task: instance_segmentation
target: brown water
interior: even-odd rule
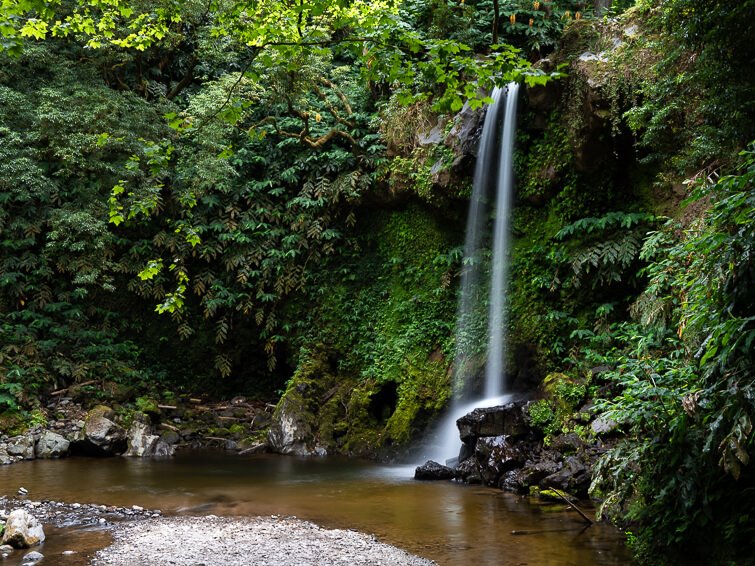
[[[374,534],[378,539],[435,560],[444,565],[612,565],[629,563],[620,534],[608,525],[595,525],[585,530],[578,514],[561,504],[539,505],[521,497],[486,488],[465,486],[449,482],[418,482],[411,479],[412,469],[335,458],[309,459],[264,455],[244,457],[212,452],[194,452],[163,460],[133,459],[76,459],[24,462],[0,468],[0,495],[14,495],[19,486],[27,487],[30,498],[126,506],[135,505],[161,509],[166,513],[234,515],[291,515],[332,528],[348,528]],[[54,564],[83,564],[92,552],[108,543],[108,533],[95,529],[71,528],[51,531],[42,550]],[[78,550],[81,554],[64,558],[59,554],[66,549]],[[511,531],[531,531],[525,535],[513,535]]]

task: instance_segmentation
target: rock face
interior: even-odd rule
[[[44,431],[36,444],[36,456],[39,458],[59,458],[68,455],[70,444],[68,440],[62,436],[51,431]]]
[[[6,544],[16,548],[27,548],[39,544],[45,540],[45,535],[42,526],[37,519],[21,508],[11,512],[6,523],[2,540],[2,544]]]
[[[414,478],[418,480],[448,480],[453,479],[457,476],[455,470],[449,467],[440,464],[434,461],[430,460],[424,464],[416,468]]]
[[[91,410],[87,415],[84,427],[72,444],[72,451],[80,454],[92,456],[110,456],[123,454],[127,448],[127,438],[126,431],[112,420],[115,415],[114,411],[108,407],[100,405]]]
[[[513,402],[502,406],[477,409],[457,420],[461,440],[464,442],[479,437],[504,436],[520,436],[528,432],[526,421],[522,408],[525,405],[521,402]]]

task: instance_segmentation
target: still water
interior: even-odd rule
[[[605,565],[626,564],[629,560],[619,532],[607,525],[595,525],[586,529],[575,512],[560,504],[536,504],[527,499],[493,489],[460,485],[453,482],[418,482],[411,479],[413,469],[336,458],[308,459],[267,455],[232,456],[217,452],[188,452],[171,459],[75,459],[30,461],[0,468],[0,495],[12,496],[21,485],[29,490],[29,498],[126,506],[136,505],[161,509],[165,514],[268,515],[296,516],[329,528],[347,528],[373,534],[380,540],[437,561],[440,565]],[[40,551],[61,564],[85,564],[87,555],[108,543],[109,535],[104,531],[76,528],[57,530],[46,529],[49,538]],[[81,551],[76,557],[60,557],[61,551],[72,548]],[[514,535],[511,531],[529,531],[523,535]]]

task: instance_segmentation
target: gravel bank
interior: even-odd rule
[[[357,566],[361,565],[410,566],[429,566],[436,562],[408,554],[402,550],[377,541],[371,536],[348,530],[327,530],[305,521],[288,518],[261,518],[241,519],[210,516],[203,517],[176,517],[155,519],[149,521],[116,525],[114,532],[115,544],[98,552],[91,564],[98,566],[169,565],[186,566],[268,565],[273,566]]]

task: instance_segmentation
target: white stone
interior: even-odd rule
[[[39,544],[45,540],[45,535],[42,526],[39,521],[25,510],[21,509],[17,509],[11,512],[5,526],[5,529],[2,540],[2,544],[7,544],[16,548],[27,548]]]

